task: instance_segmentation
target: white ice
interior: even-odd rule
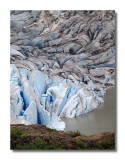
[[[67,117],[72,118],[88,112],[94,110],[92,109],[96,108],[99,103],[103,102],[103,99],[98,96],[102,96],[104,93],[103,89],[99,92],[96,94],[94,91],[95,86],[91,80],[89,81],[88,85],[84,85],[82,88],[80,85],[77,81],[72,82],[71,80],[63,80],[56,77],[52,77],[50,78],[41,71],[35,70],[29,71],[25,69],[17,69],[15,65],[13,65],[15,64],[11,65],[10,80],[10,89],[11,95],[10,100],[11,122],[12,123],[22,123],[26,125],[31,124],[42,124],[47,126],[48,127],[53,128],[59,130],[64,130],[65,126],[64,122],[60,120],[60,117]]]

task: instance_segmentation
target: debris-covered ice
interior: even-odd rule
[[[98,104],[103,102],[102,96],[104,95],[107,88],[115,86],[115,11],[109,10],[102,11],[98,10],[85,11],[69,10],[49,11],[21,10],[23,11],[12,10],[10,13],[10,25],[11,29],[10,46],[10,61],[11,65],[10,80],[10,101],[11,123],[36,124],[42,124],[54,129],[63,130],[65,127],[65,123],[61,121],[60,117],[67,117],[72,118],[91,111],[98,106]]]

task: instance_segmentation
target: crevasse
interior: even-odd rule
[[[94,92],[94,85],[92,82],[87,85],[85,83],[83,87],[81,87],[77,82],[77,81],[72,82],[71,80],[55,78],[50,78],[42,72],[37,70],[33,70],[31,71],[24,69],[17,69],[15,65],[13,63],[10,68],[11,68],[10,75],[10,100],[11,120],[11,124],[17,124],[19,123],[27,125],[32,124],[40,124],[45,125],[48,127],[53,128],[59,130],[64,130],[65,126],[65,122],[61,121],[60,117],[67,117],[71,118],[88,112],[96,108],[99,103],[103,102],[103,99],[98,96],[99,95]]]

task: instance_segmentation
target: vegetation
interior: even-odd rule
[[[16,150],[105,150],[110,149],[110,150],[115,148],[115,144],[114,133],[109,132],[96,135],[97,136],[85,136],[81,135],[79,131],[73,132],[66,132],[54,130],[41,125],[32,125],[28,126],[22,125],[14,125],[12,126],[11,127],[11,149]]]
[[[11,130],[11,138],[17,139],[21,137],[22,133],[19,129],[15,128]]]
[[[49,150],[54,149],[52,150],[57,150],[64,149],[60,147],[62,146],[59,146],[51,144],[49,145],[46,141],[39,138],[36,138],[29,143],[22,146],[23,145],[17,145],[15,149],[18,150]]]
[[[73,137],[81,136],[81,133],[79,131],[76,131],[70,136]]]
[[[115,146],[115,141],[113,139],[112,141],[106,140],[105,141],[104,140],[96,142],[95,146],[94,144],[94,149],[103,150],[104,150],[113,146]]]
[[[46,127],[46,131],[47,130],[51,132],[59,132],[55,129],[53,129]]]
[[[78,147],[79,151],[81,149],[90,149],[86,146],[88,145],[84,145],[86,144],[82,141],[80,140],[78,141],[77,142]]]

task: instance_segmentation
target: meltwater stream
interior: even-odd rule
[[[113,131],[115,131],[116,119],[116,107],[115,92],[115,88],[111,88],[107,90],[106,93],[103,98],[105,102],[100,105],[95,109],[90,112],[83,115],[77,116],[79,117],[71,118],[60,118],[65,122],[66,126],[66,131],[80,131],[80,133],[86,135],[90,135],[102,132]]]

